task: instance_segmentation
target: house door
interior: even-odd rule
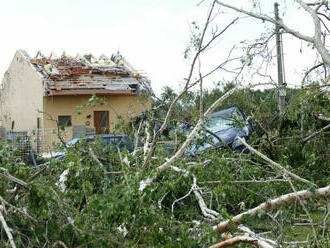
[[[94,111],[94,126],[96,130],[96,134],[108,133],[109,131],[109,111]]]

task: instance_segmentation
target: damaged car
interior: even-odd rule
[[[99,135],[90,135],[80,138],[75,138],[66,144],[68,148],[73,147],[79,143],[84,142],[90,143],[99,140],[104,147],[108,147],[111,149],[115,149],[113,148],[117,147],[121,150],[126,149],[130,152],[132,152],[134,147],[133,143],[130,139],[128,135],[122,134],[103,134]],[[53,158],[58,159],[66,155],[66,153],[65,149],[60,149],[60,150],[43,154],[42,157],[45,159]]]
[[[242,152],[249,153],[249,152],[238,138],[239,137],[247,142],[253,130],[251,122],[247,118],[244,112],[237,107],[231,107],[208,115],[204,122],[202,131],[197,138],[190,147],[188,147],[185,153],[191,155],[195,155],[200,153],[206,150],[227,146],[233,150]],[[198,142],[198,140],[202,140],[202,142]]]

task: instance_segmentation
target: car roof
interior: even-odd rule
[[[98,137],[105,138],[111,138],[122,137],[126,137],[129,135],[123,134],[100,134],[96,135],[88,135],[82,138],[85,139],[94,139]]]
[[[88,135],[84,137],[80,138],[75,138],[71,140],[68,144],[73,145],[79,141],[82,140],[93,140],[99,137],[103,139],[112,138],[119,138],[128,137],[128,135],[124,134],[100,134],[96,135]]]
[[[224,115],[225,114],[235,112],[233,111],[237,110],[237,107],[232,107],[216,112],[213,113],[208,115],[207,117],[210,118],[212,118]]]

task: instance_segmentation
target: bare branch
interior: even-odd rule
[[[286,169],[281,165],[275,162],[266,156],[255,149],[249,145],[242,139],[240,137],[236,137],[242,142],[242,144],[246,147],[251,151],[262,158],[266,161],[271,165],[276,168],[282,171],[286,174],[302,182],[312,185],[316,186],[316,185],[309,181],[305,179],[300,177],[297,175],[291,172]]]
[[[330,21],[330,17],[329,17],[323,13],[317,12],[317,14],[323,16],[324,17],[329,21]]]
[[[59,120],[54,119],[49,113],[41,111],[38,111],[38,112],[48,116],[48,120],[53,121],[56,123],[57,129],[57,135],[59,139],[63,145],[65,149],[67,149],[67,145],[60,133],[60,129],[61,129],[59,124],[58,121]]]
[[[14,209],[14,211],[16,211],[20,213],[28,218],[34,222],[37,222],[37,220],[35,219],[23,210],[14,206],[5,200],[0,196],[0,200],[3,204],[8,206]]]
[[[217,0],[216,2],[220,5],[227,8],[234,10],[237,12],[245,14],[252,17],[278,25],[285,30],[285,32],[289,33],[298,38],[305,41],[313,44],[321,56],[324,62],[328,66],[330,66],[330,53],[324,45],[322,41],[322,37],[321,24],[320,20],[315,10],[308,6],[307,4],[300,0],[296,0],[304,9],[306,11],[310,14],[313,19],[314,27],[314,36],[312,37],[303,34],[297,31],[292,29],[283,23],[282,20],[277,21],[269,16],[257,14],[222,2]]]
[[[45,171],[48,167],[47,163],[46,165],[45,163],[44,165],[40,170],[30,177],[27,181],[30,182],[32,181]]]
[[[176,97],[172,102],[167,112],[164,122],[160,128],[155,134],[147,156],[144,161],[143,166],[146,169],[147,164],[152,156],[156,144],[161,134],[162,134],[166,127],[175,105],[178,101],[184,94],[189,89],[195,85],[200,82],[200,80],[206,77],[216,70],[220,68],[218,65],[215,69],[203,76],[192,84],[191,85],[191,80],[194,72],[196,63],[201,53],[209,47],[213,41],[226,31],[227,29],[237,21],[237,19],[235,19],[230,23],[221,31],[217,34],[213,35],[213,36],[207,44],[203,46],[205,35],[209,25],[216,1],[213,1],[205,23],[199,43],[198,49],[193,59],[185,85],[182,91]],[[227,63],[228,61],[224,62]]]
[[[330,54],[323,44],[322,40],[322,36],[321,25],[320,20],[315,10],[302,1],[301,0],[297,0],[298,3],[310,14],[313,19],[314,25],[314,36],[312,40],[312,44],[313,43],[320,54],[324,62],[329,66],[330,66]]]
[[[313,116],[318,119],[321,120],[327,121],[330,122],[330,117],[324,116],[323,114],[315,113],[317,112],[312,112]]]
[[[302,140],[302,144],[304,144],[310,140],[311,139],[315,137],[325,131],[330,128],[330,124],[327,125],[319,130],[310,135]]]
[[[275,179],[259,180],[246,180],[236,181],[232,181],[232,183],[239,184],[246,184],[250,183],[255,184],[259,184],[274,183],[278,183],[287,182],[287,180],[285,179],[279,179],[273,178]]]
[[[133,154],[134,157],[135,155],[136,154],[138,149],[139,133],[140,133],[143,121],[140,121],[138,128],[135,132],[134,135],[134,150],[132,154]]]
[[[178,159],[181,157],[186,149],[191,143],[193,139],[201,128],[202,128],[203,118],[205,117],[214,111],[220,104],[237,90],[237,88],[233,88],[227,92],[221,97],[212,104],[204,114],[198,121],[196,125],[190,133],[185,141],[177,152],[169,159],[157,168],[157,175],[153,177],[147,178],[146,180],[142,180],[140,183],[139,191],[142,191],[148,186],[156,179],[158,174],[165,170]]]
[[[12,248],[16,248],[16,245],[15,245],[13,237],[5,220],[2,212],[3,210],[1,205],[0,207],[0,220],[2,224],[3,228],[4,228],[7,235],[9,241]]]
[[[300,39],[313,43],[313,38],[302,34],[297,31],[290,28],[284,24],[281,20],[278,22],[274,19],[270,17],[265,15],[261,15],[239,8],[236,7],[228,4],[226,4],[220,1],[216,1],[218,4],[225,7],[250,16],[255,18],[275,24],[279,24],[285,31],[295,36]]]
[[[244,235],[241,235],[230,238],[224,241],[219,242],[219,243],[212,246],[209,248],[213,248],[226,247],[234,245],[238,243],[249,243],[262,248],[269,248],[278,247],[278,245],[275,241],[261,237],[261,236],[256,234],[248,228],[242,225],[239,225],[238,229],[244,232]]]
[[[93,160],[103,169],[105,178],[108,180],[109,180],[107,171],[105,167],[96,156],[93,151],[91,147],[89,149],[89,153]]]
[[[236,236],[234,237],[218,243],[209,247],[210,248],[219,248],[232,246],[239,243],[246,243],[251,244],[257,247],[263,247],[258,244],[258,240],[254,238],[244,235],[239,235],[241,236]]]
[[[68,246],[66,246],[64,242],[59,240],[55,242],[52,247],[54,248],[58,246],[59,245],[60,245],[65,248],[68,248]]]
[[[195,175],[184,169],[181,169],[175,166],[170,166],[170,168],[177,172],[185,173],[183,174],[186,176],[191,175],[193,178],[193,183],[191,188],[189,192],[183,197],[182,197],[176,201],[172,204],[172,211],[173,213],[174,204],[178,201],[183,199],[190,195],[191,192],[193,192],[198,201],[198,203],[202,212],[203,216],[210,219],[216,219],[220,214],[217,212],[207,207],[207,206],[200,192],[200,190],[197,184],[197,179]]]
[[[314,193],[308,190],[303,190],[292,193],[286,194],[274,199],[270,200],[267,201],[254,208],[244,212],[232,218],[232,220],[228,220],[224,221],[213,227],[213,229],[219,232],[223,232],[232,228],[233,227],[229,224],[232,222],[236,224],[243,222],[243,217],[249,215],[253,215],[261,211],[269,211],[292,202],[295,202],[298,198],[299,197],[303,200],[308,199],[314,197],[328,197],[330,194],[330,184],[326,187],[316,189]]]
[[[321,64],[318,64],[309,69],[305,74],[303,78],[301,83],[301,87],[304,88],[305,82],[305,81],[307,77],[311,72],[319,67],[324,65],[324,63],[319,63]]]
[[[188,76],[184,87],[180,94],[178,94],[172,102],[168,110],[164,121],[160,128],[154,135],[152,143],[150,146],[150,149],[147,155],[144,160],[143,167],[146,168],[147,164],[149,161],[153,153],[156,144],[158,140],[158,139],[165,129],[168,123],[170,116],[171,115],[175,105],[177,102],[184,94],[188,89],[195,67],[195,65],[199,57],[201,52],[207,48],[206,46],[202,47],[206,31],[208,28],[211,16],[214,9],[215,1],[211,4],[211,8],[208,14],[206,22],[203,29],[201,37],[199,43],[198,49],[193,59]]]
[[[29,189],[28,185],[27,184],[27,183],[22,180],[15,177],[10,174],[7,169],[0,167],[0,171],[2,171],[5,173],[0,173],[0,177],[3,177],[23,187],[27,189]]]
[[[298,196],[297,198],[300,204],[308,217],[310,222],[312,223],[312,219],[310,214],[307,209],[304,203],[300,197]],[[320,246],[317,236],[317,234],[314,226],[312,226],[313,236],[314,234],[314,239],[318,247],[319,246]],[[297,193],[296,189],[291,180],[288,176],[285,175],[284,177],[287,178],[288,181],[291,187],[295,194],[296,193]]]

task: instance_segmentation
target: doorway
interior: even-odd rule
[[[108,133],[109,131],[109,111],[94,111],[94,126],[96,130],[96,134],[101,134]]]

